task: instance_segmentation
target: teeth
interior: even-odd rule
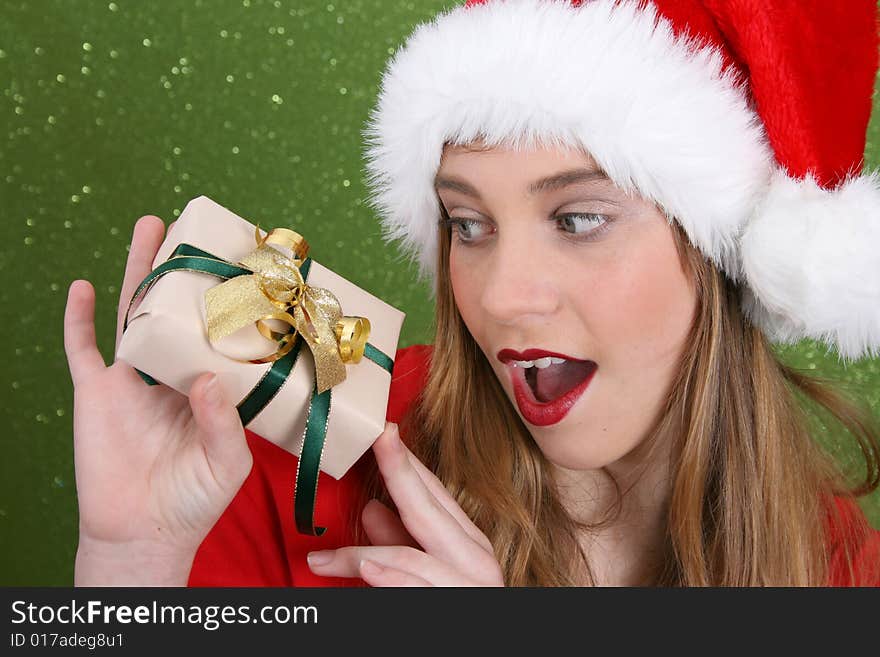
[[[539,369],[544,369],[551,365],[557,365],[565,362],[565,358],[549,357],[545,357],[534,360],[523,360],[519,361],[515,360],[511,363],[515,367],[527,368],[536,367]]]

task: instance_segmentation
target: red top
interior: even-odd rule
[[[323,577],[313,574],[307,566],[307,552],[351,545],[351,506],[358,498],[357,492],[366,458],[362,458],[341,480],[336,480],[322,472],[319,479],[315,524],[328,528],[322,538],[298,534],[294,528],[293,495],[297,457],[249,431],[245,432],[254,459],[253,468],[236,496],[201,545],[196,555],[189,578],[188,586],[363,586],[362,580]],[[830,586],[861,585],[880,586],[880,574],[874,566],[880,563],[880,531],[873,530],[858,548],[854,567],[856,582],[849,579],[840,541],[853,541],[853,530],[861,512],[851,501],[837,500],[844,522],[833,534]],[[430,347],[418,345],[397,351],[392,379],[387,414],[388,421],[398,422],[424,386]]]

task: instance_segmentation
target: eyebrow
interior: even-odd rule
[[[535,181],[528,188],[529,195],[534,195],[542,192],[558,190],[574,184],[598,181],[607,181],[608,177],[604,172],[594,169],[583,168],[565,171]],[[434,185],[436,190],[445,189],[453,190],[472,197],[480,198],[479,192],[470,184],[460,179],[443,177],[438,174],[435,178]]]

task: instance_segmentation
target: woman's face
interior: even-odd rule
[[[435,183],[451,224],[450,276],[457,306],[463,319],[543,453],[557,466],[578,470],[605,467],[626,456],[644,440],[660,414],[696,310],[696,291],[682,268],[672,230],[663,214],[651,203],[621,190],[603,175],[589,156],[579,151],[540,148],[521,152],[499,148],[479,152],[450,146],[445,149]]]

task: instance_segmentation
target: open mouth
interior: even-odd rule
[[[522,352],[511,349],[502,349],[496,358],[508,367],[516,404],[524,420],[534,426],[550,426],[562,421],[588,388],[598,369],[598,364],[591,360],[575,358],[541,349],[528,349]]]
[[[525,379],[537,401],[541,403],[551,402],[563,396],[580,385],[596,370],[597,366],[593,361],[584,361],[557,359],[551,359],[555,361],[540,367],[534,361],[532,366],[524,368]]]

